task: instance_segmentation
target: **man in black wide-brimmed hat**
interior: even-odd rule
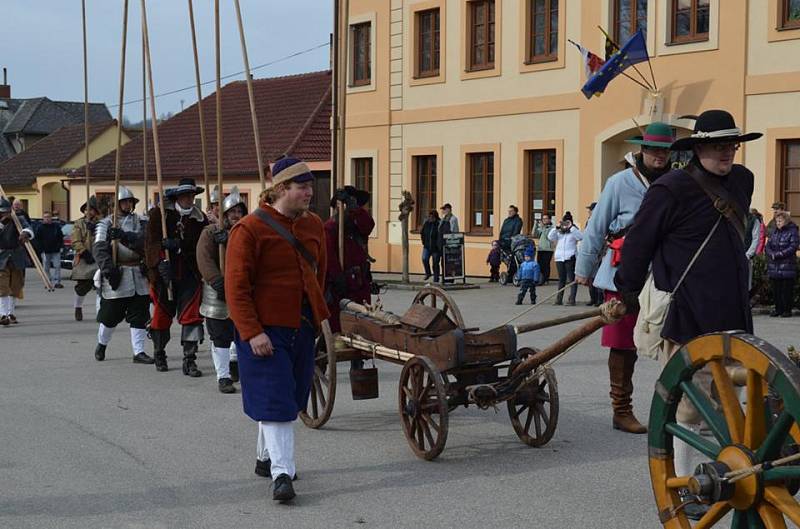
[[[666,307],[666,317],[661,331],[663,359],[667,359],[692,338],[711,332],[733,330],[754,331],[748,293],[748,263],[744,246],[746,217],[754,188],[754,173],[733,161],[741,143],[760,138],[760,133],[743,134],[736,125],[732,115],[722,110],[709,110],[697,117],[693,133],[672,143],[671,150],[691,150],[694,155],[685,168],[670,171],[651,184],[627,235],[621,262],[615,282],[627,303],[635,304],[632,296],[642,290],[651,267],[654,287],[659,291],[672,293],[672,300]],[[676,419],[680,427],[698,432],[702,421],[696,409],[684,398],[678,407]],[[692,474],[692,456],[687,445],[675,437],[674,442],[676,476]],[[694,374],[693,382],[703,391],[710,393],[711,376],[702,370]],[[689,505],[686,515],[699,515],[697,505]],[[639,318],[646,312],[644,306]]]
[[[168,371],[165,347],[170,339],[170,327],[174,317],[181,326],[181,343],[183,347],[183,375],[199,378],[203,374],[196,366],[198,344],[203,338],[203,319],[199,312],[202,282],[196,259],[196,247],[203,229],[208,223],[206,216],[195,204],[195,196],[203,192],[203,188],[196,186],[193,178],[180,179],[178,186],[165,190],[166,239],[162,237],[160,208],[156,207],[150,209],[146,243],[146,255],[154,311],[150,326],[150,335],[153,341],[155,365],[158,371]],[[172,289],[172,300],[167,294]]]

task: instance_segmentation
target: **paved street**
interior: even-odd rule
[[[103,364],[93,359],[96,328],[92,303],[86,302],[86,322],[72,321],[72,282],[64,290],[46,294],[30,272],[25,300],[18,309],[19,325],[0,329],[0,528],[258,528],[271,527],[590,528],[629,528],[658,527],[646,463],[646,438],[612,431],[606,354],[599,346],[599,335],[591,337],[554,366],[559,380],[560,418],[555,438],[542,449],[529,448],[517,441],[504,406],[496,412],[458,409],[450,415],[450,431],[446,449],[434,463],[416,459],[407,445],[398,418],[396,397],[399,367],[380,362],[381,399],[353,402],[345,368],[339,377],[338,400],[329,424],[317,432],[297,424],[298,469],[297,500],[290,506],[275,505],[268,497],[269,482],[253,474],[256,427],[242,412],[240,396],[218,394],[207,343],[202,346],[199,364],[206,376],[194,380],[181,375],[179,344],[173,340],[168,350],[171,371],[158,374],[152,366],[132,365],[127,325],[119,327]],[[490,286],[454,294],[468,324],[485,328],[501,323],[521,309],[513,305],[515,289]],[[780,348],[800,344],[795,320],[778,320],[758,316],[756,332]],[[646,420],[651,390],[659,370],[656,363],[643,358],[636,368],[635,411]],[[415,293],[393,290],[383,296],[386,309],[403,313]],[[541,346],[561,336],[568,326],[527,335],[520,345]],[[521,321],[550,317],[581,309],[548,305],[537,309]],[[540,297],[553,290],[540,288]]]

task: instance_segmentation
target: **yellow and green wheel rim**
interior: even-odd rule
[[[800,370],[780,351],[763,340],[745,333],[725,332],[701,336],[686,344],[666,364],[657,382],[650,410],[648,443],[651,480],[660,520],[666,529],[693,529],[717,526],[729,512],[733,529],[753,528],[780,529],[787,527],[786,519],[800,526],[800,506],[789,491],[789,481],[800,479],[800,466],[776,467],[735,482],[732,498],[712,504],[702,519],[692,524],[680,508],[678,490],[687,486],[690,476],[675,476],[672,440],[677,436],[710,462],[723,462],[733,471],[780,458],[784,447],[800,442]],[[684,395],[690,400],[714,436],[711,440],[677,424],[675,416],[679,401]],[[693,381],[694,374],[704,366],[710,369],[717,392],[715,403]],[[769,390],[782,402],[782,409],[773,417],[765,403]],[[736,369],[737,380],[746,393],[746,404],[740,404],[730,369]]]

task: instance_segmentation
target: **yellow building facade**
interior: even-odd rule
[[[753,206],[764,212],[775,200],[800,213],[800,57],[800,14],[785,0],[463,0],[349,0],[347,66],[346,181],[373,192],[372,210],[377,222],[370,245],[377,271],[402,270],[398,208],[402,190],[409,190],[418,204],[412,228],[416,228],[427,210],[450,202],[465,234],[467,274],[489,275],[485,260],[492,240],[497,238],[509,204],[518,205],[527,233],[542,212],[559,216],[570,210],[581,225],[586,221],[586,206],[598,197],[605,179],[622,168],[623,155],[635,147],[624,142],[653,120],[670,123],[678,135],[687,134],[694,122],[680,117],[713,108],[727,109],[744,130],[764,132],[764,139],[744,145],[737,157],[757,175]],[[574,41],[603,57],[605,41],[599,25],[620,41],[643,28],[658,89],[648,91],[620,75],[601,96],[587,100],[579,90],[586,80],[582,56],[569,41]],[[411,271],[421,272],[419,236],[411,235]],[[637,67],[648,81],[651,74],[646,61]],[[633,68],[625,72],[639,79]]]

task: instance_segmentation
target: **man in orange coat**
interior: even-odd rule
[[[322,220],[308,210],[313,193],[313,175],[307,165],[297,159],[285,158],[274,163],[272,183],[262,195],[259,208],[232,227],[227,249],[224,285],[230,316],[236,327],[235,341],[239,354],[239,371],[245,413],[259,424],[256,473],[263,476],[273,475],[273,499],[282,503],[296,496],[291,482],[295,472],[293,423],[308,401],[314,369],[314,341],[321,322],[329,317],[323,293],[327,257]]]

